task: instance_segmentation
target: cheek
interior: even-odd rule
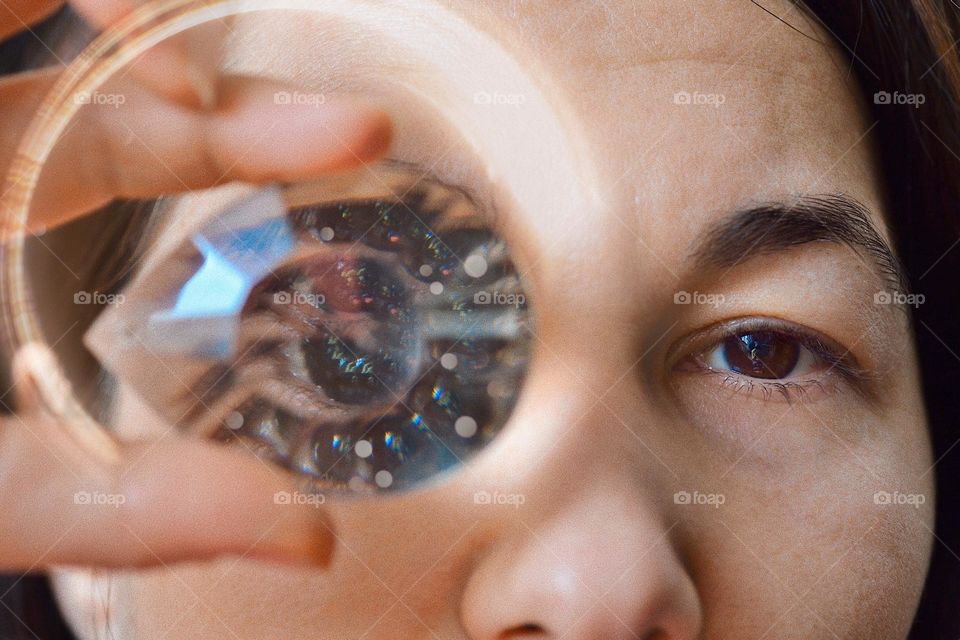
[[[767,511],[761,523],[755,514],[748,527],[737,524],[737,514],[728,514],[729,523],[714,531],[715,537],[701,547],[700,592],[705,604],[710,637],[733,637],[902,639],[910,626],[924,578],[929,552],[929,534],[917,523],[918,515],[892,512],[878,516],[874,510],[853,511],[818,509],[813,514]]]
[[[756,453],[744,456],[722,481],[727,503],[708,521],[697,522],[698,533],[691,535],[691,553],[711,630],[718,637],[830,638],[904,639],[914,615],[931,553],[933,488],[928,476],[921,477],[930,460],[920,420],[897,437],[869,436],[849,442],[827,432],[804,453],[800,435],[769,434],[773,443],[757,442],[755,448],[767,447],[770,457],[790,452],[776,464]],[[808,426],[785,423],[779,427],[795,434]],[[884,425],[890,434],[897,432],[892,425]]]
[[[145,640],[177,637],[223,639],[225,626],[247,640],[299,637],[339,638],[422,637],[429,634],[425,623],[438,637],[457,637],[456,618],[449,613],[457,604],[463,578],[472,556],[471,545],[459,545],[472,525],[460,511],[472,502],[472,493],[453,492],[437,503],[429,496],[379,503],[372,512],[370,503],[331,505],[340,543],[330,567],[322,571],[271,566],[232,558],[200,565],[140,573],[115,583],[131,613],[131,636]]]

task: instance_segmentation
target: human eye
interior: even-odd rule
[[[314,481],[317,488],[367,492],[407,488],[461,463],[482,449],[505,425],[519,394],[528,362],[530,317],[524,287],[508,246],[484,211],[466,192],[399,163],[384,163],[367,174],[316,185],[297,185],[247,199],[208,222],[128,286],[125,303],[104,313],[87,340],[106,368],[169,421],[192,433],[240,444]]]
[[[677,362],[676,370],[681,373],[714,375],[721,386],[748,397],[789,402],[796,400],[813,400],[838,390],[842,382],[862,391],[867,377],[850,350],[818,332],[783,320],[768,318],[741,318],[718,324],[685,340],[685,355]]]

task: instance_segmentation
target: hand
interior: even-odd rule
[[[118,443],[100,429],[87,431],[78,426],[56,420],[44,407],[56,402],[66,385],[54,375],[53,355],[44,347],[30,345],[20,350],[13,363],[14,383],[20,411],[15,415],[0,418],[0,522],[0,571],[33,571],[52,565],[145,566],[201,559],[227,554],[292,563],[326,564],[333,550],[333,528],[323,511],[311,506],[285,503],[276,496],[295,491],[287,475],[253,456],[212,443],[173,435],[150,442]]]
[[[95,209],[115,198],[141,198],[210,187],[236,180],[255,182],[305,179],[327,172],[345,170],[379,158],[389,146],[392,132],[389,118],[381,109],[354,99],[330,99],[321,104],[277,104],[273,96],[279,91],[295,91],[298,87],[262,78],[219,75],[210,62],[190,53],[209,51],[208,34],[220,25],[204,25],[205,32],[188,32],[171,42],[163,43],[131,66],[131,72],[103,87],[104,92],[125,97],[118,108],[82,108],[44,168],[33,204],[32,225],[52,227]],[[0,167],[5,170],[38,106],[63,69],[56,67],[0,79]],[[50,13],[61,3],[48,0],[22,0],[6,4],[24,18],[0,7],[0,36],[5,36]],[[82,15],[99,26],[106,26],[132,10],[132,0],[75,0],[70,4]]]
[[[152,442],[120,443],[102,431],[59,422],[47,409],[65,391],[51,352],[42,346],[28,345],[15,354],[13,371],[18,413],[0,419],[0,570],[39,570],[50,565],[143,566],[232,554],[290,562],[326,563],[333,549],[333,528],[324,512],[310,505],[278,504],[277,493],[293,490],[289,476],[254,457],[215,444],[171,435]],[[277,105],[274,92],[294,88],[263,79],[222,76],[191,55],[191,40],[177,40],[149,54],[107,90],[125,95],[123,109],[81,108],[81,121],[62,139],[43,172],[34,206],[36,224],[50,227],[76,218],[118,197],[136,198],[207,187],[230,181],[294,180],[355,167],[380,157],[390,144],[391,124],[383,110],[351,100],[328,101],[321,105]],[[0,168],[8,166],[21,135],[62,69],[52,68],[0,79]],[[8,0],[0,10],[0,39],[52,14],[62,3],[45,0]],[[72,4],[79,14],[103,28],[133,9],[123,0],[75,0]]]

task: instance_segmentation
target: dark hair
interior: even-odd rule
[[[806,18],[819,23],[846,51],[852,70],[871,110],[888,196],[889,223],[895,236],[900,257],[910,277],[912,290],[925,295],[926,302],[913,311],[916,345],[934,453],[937,490],[936,535],[932,563],[911,637],[916,639],[960,637],[960,512],[951,506],[960,482],[960,433],[955,416],[960,416],[960,395],[952,386],[960,377],[960,225],[960,53],[954,45],[960,26],[956,7],[946,0],[861,0],[852,3],[833,0],[806,0]],[[41,578],[27,577],[2,599],[14,615],[5,621],[0,615],[0,640],[34,636],[45,640],[69,639],[66,627],[54,620],[55,605]],[[0,72],[9,72],[25,65],[24,52],[33,48],[33,35],[22,35],[0,46]],[[923,105],[878,104],[877,92],[924,95]],[[781,19],[815,39],[812,28],[795,17]],[[49,23],[62,19],[62,14],[35,30],[43,38],[51,34]]]
[[[888,195],[889,222],[913,291],[925,294],[925,302],[913,311],[914,333],[933,448],[937,494],[935,540],[931,566],[911,638],[960,637],[960,509],[955,508],[955,495],[960,486],[960,447],[953,449],[959,439],[960,397],[952,383],[960,378],[960,250],[960,101],[960,58],[954,46],[958,31],[957,7],[940,0],[861,1],[854,6],[834,0],[807,0],[807,7],[850,55],[851,65],[870,106]],[[882,92],[924,95],[925,101],[921,106],[883,104]]]
[[[73,637],[63,619],[59,616],[53,593],[47,580],[43,576],[30,575],[21,577],[15,576],[0,578],[0,599],[7,608],[3,609],[5,615],[0,615],[0,640],[22,640],[27,638],[45,640],[71,640]]]

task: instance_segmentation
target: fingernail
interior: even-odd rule
[[[310,522],[301,522],[277,533],[271,540],[264,540],[250,555],[260,560],[294,566],[311,566],[326,568],[331,564],[336,544],[336,536],[327,517],[321,513],[319,520],[314,517],[309,518]]]
[[[45,344],[29,343],[18,349],[14,356],[12,368],[17,400],[16,410],[18,414],[28,414],[45,413],[57,418],[61,429],[72,437],[77,446],[107,463],[115,463],[119,458],[119,449],[116,443],[101,426],[86,414],[77,401],[72,386],[67,380],[53,352]]]
[[[388,114],[379,108],[367,107],[366,112],[366,127],[362,129],[355,141],[355,151],[362,160],[376,159],[386,153],[392,143],[393,133],[393,126],[392,121]]]
[[[214,75],[200,66],[193,58],[189,58],[186,63],[184,72],[186,82],[192,89],[198,101],[199,108],[203,110],[211,110],[216,106],[217,96]]]

